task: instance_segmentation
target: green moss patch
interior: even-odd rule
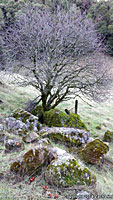
[[[44,123],[49,126],[49,127],[54,126],[60,127],[65,126],[69,118],[67,114],[63,113],[63,112],[56,109],[51,109],[51,110],[44,112]]]
[[[88,185],[88,186],[96,184],[96,176],[91,173],[88,168],[82,168],[78,163],[76,159],[67,157],[65,160],[61,158],[56,159],[58,160],[53,161],[53,163],[48,166],[46,171],[46,175],[45,176],[47,181],[52,184],[56,185],[58,187],[68,187],[76,185]]]
[[[25,111],[22,109],[17,109],[13,112],[12,112],[10,116],[13,117],[18,120],[21,118],[22,122],[25,123],[26,123],[26,120],[29,119],[29,118],[31,115],[29,112]]]
[[[108,130],[107,130],[104,135],[104,141],[109,142],[113,142],[113,132],[112,132]]]
[[[69,114],[69,115],[63,112],[58,110],[59,109],[51,109],[51,110],[44,112],[44,122],[47,126],[52,127],[52,126],[61,127],[70,127],[79,128],[87,130],[86,126],[85,125],[80,119],[79,115],[73,114],[74,113]]]
[[[82,155],[85,162],[93,164],[99,164],[100,162],[101,157],[109,151],[109,149],[108,145],[104,143],[99,139],[95,139],[95,140],[87,144],[83,151],[82,150]]]
[[[50,164],[51,160],[55,159],[54,158],[54,156],[52,156],[52,152],[50,155],[50,152],[48,148],[46,147],[43,147],[35,149],[30,149],[29,151],[24,154],[23,158],[18,161],[15,162],[11,164],[10,168],[10,172],[11,171],[17,174],[18,172],[21,176],[30,175],[28,176],[33,175],[40,173],[43,167],[48,166],[46,165]]]
[[[71,113],[69,116],[68,126],[71,127],[77,128],[81,128],[87,130],[87,129],[86,125],[82,122],[79,115],[77,114]]]
[[[46,137],[49,138],[56,143],[58,142],[66,145],[70,147],[74,146],[78,147],[84,144],[85,144],[90,141],[91,137],[90,139],[90,133],[84,130],[77,129],[68,127],[55,127],[53,128],[43,127],[40,132],[40,134],[42,137]]]

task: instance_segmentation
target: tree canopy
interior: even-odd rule
[[[4,37],[4,47],[6,55],[7,66],[6,71],[10,70],[18,73],[21,71],[25,75],[23,80],[21,76],[20,85],[31,85],[37,89],[40,95],[38,100],[42,101],[42,105],[44,110],[49,110],[50,108],[54,108],[61,102],[70,98],[72,94],[86,94],[97,100],[101,95],[105,95],[106,88],[108,84],[110,85],[110,78],[109,67],[102,63],[100,58],[98,54],[101,44],[97,36],[94,24],[84,15],[83,15],[74,8],[70,9],[67,13],[64,9],[60,9],[56,12],[52,14],[48,9],[38,9],[29,5],[18,17],[15,21],[6,31]]]

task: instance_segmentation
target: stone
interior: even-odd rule
[[[24,143],[19,141],[20,140],[14,139],[6,139],[5,142],[5,153],[8,153],[17,151],[18,152],[24,150]]]
[[[93,164],[100,164],[102,158],[104,154],[106,154],[109,150],[109,149],[108,145],[104,143],[104,142],[99,139],[97,139],[93,140],[92,142],[90,142],[87,144],[86,145],[82,151],[82,153],[81,151],[83,159],[86,163]]]
[[[6,129],[9,131],[15,133],[13,134],[18,134],[24,136],[22,135],[26,135],[27,132],[30,131],[38,132],[39,129],[40,131],[41,125],[38,121],[38,118],[35,116],[34,116],[30,113],[21,109],[18,109],[13,112],[12,112],[8,118],[6,118]]]
[[[101,125],[99,125],[97,126],[96,127],[97,130],[101,130]]]
[[[18,109],[14,111],[9,115],[9,117],[13,117],[18,120],[20,120],[24,123],[26,123],[27,119],[28,120],[31,122],[36,121],[34,120],[38,120],[38,118],[30,113],[22,109]]]
[[[0,133],[0,143],[4,143],[4,140],[6,136],[5,133],[1,132],[3,133]]]
[[[80,120],[80,116],[76,114],[72,113],[71,114],[67,114],[63,112],[58,110],[59,109],[51,109],[51,110],[44,112],[43,116],[44,120],[44,124],[45,124],[50,127],[52,126],[61,127],[71,127],[83,129],[87,130],[86,125]]]
[[[0,104],[4,103],[2,102],[4,101],[0,100]]]
[[[58,157],[50,163],[47,168],[45,174],[45,178],[48,183],[53,185],[53,184],[58,187],[70,187],[76,185],[83,185],[94,186],[96,183],[96,176],[92,174],[92,173],[89,169],[85,167],[74,157],[70,154],[68,153],[64,150],[57,148],[53,148],[54,152],[56,149],[57,155]]]
[[[108,130],[107,130],[104,135],[104,141],[107,142],[113,142],[113,132],[112,132]]]
[[[42,146],[47,146],[51,144],[50,140],[47,138],[42,138],[44,139],[40,139],[37,143],[37,145]]]
[[[4,130],[4,127],[1,123],[0,126],[0,132]]]
[[[27,125],[21,121],[19,120],[17,120],[13,117],[9,117],[7,118],[6,119],[6,125],[7,131],[12,132],[15,134],[18,134],[23,135],[27,133],[28,129]]]
[[[10,172],[11,171],[17,174],[17,173],[21,175],[22,176],[26,176],[26,175],[30,176],[31,175],[35,175],[40,174],[43,168],[48,166],[52,160],[53,160],[57,157],[55,157],[55,153],[51,152],[49,148],[47,147],[41,147],[37,146],[39,147],[31,149],[30,150],[26,152],[20,160],[15,162],[11,164],[10,168]]]
[[[72,128],[64,127],[56,127],[52,128],[44,127],[40,130],[39,134],[43,137],[45,138],[45,137],[49,138],[53,141],[55,142],[59,142],[68,146],[75,146],[77,147],[87,143],[93,140],[92,139],[90,136],[90,133],[84,130]]]
[[[32,132],[28,134],[27,135],[22,137],[22,140],[27,143],[31,143],[35,142],[39,140],[39,136],[36,132]]]

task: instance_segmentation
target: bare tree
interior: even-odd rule
[[[40,94],[39,101],[42,101],[42,105],[44,110],[48,110],[56,107],[60,103],[71,98],[73,94],[80,95],[80,94],[90,96],[95,99],[99,99],[101,97],[105,95],[105,92],[108,85],[110,86],[110,71],[109,67],[102,63],[100,58],[98,54],[100,47],[100,43],[96,33],[94,24],[74,8],[69,10],[68,12],[59,9],[55,14],[51,14],[48,10],[42,10],[34,8],[30,6],[22,12],[18,17],[14,24],[8,28],[4,36],[5,47],[4,48],[6,53],[7,65],[7,69],[18,73],[22,72],[23,78],[21,76],[20,85],[31,85],[36,88],[39,94]],[[17,60],[19,64],[17,66]]]

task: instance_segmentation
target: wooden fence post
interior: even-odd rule
[[[78,106],[78,100],[75,100],[75,114],[77,114]]]

